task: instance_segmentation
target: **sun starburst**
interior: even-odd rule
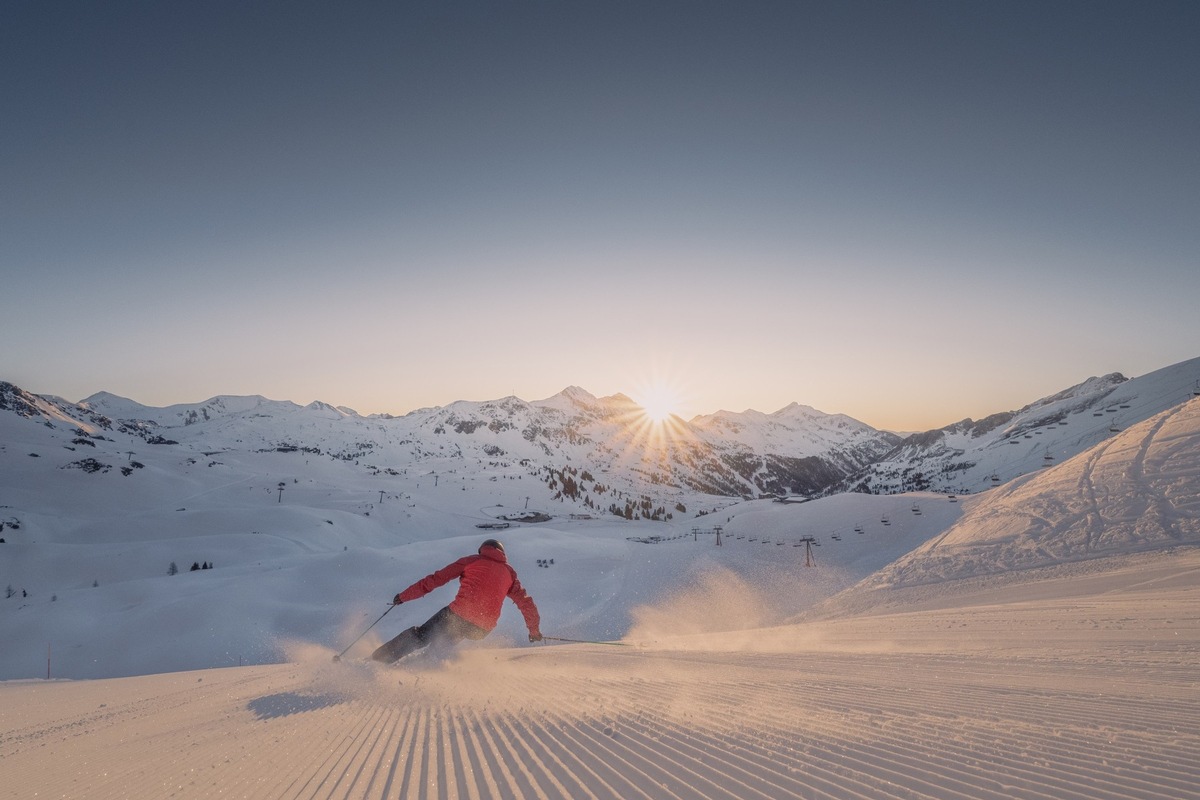
[[[651,423],[661,424],[678,414],[681,402],[679,395],[673,388],[664,384],[658,384],[647,387],[639,392],[635,400],[642,408],[645,415]]]
[[[687,424],[679,415],[686,404],[684,395],[676,383],[660,378],[641,382],[632,393],[627,413],[621,417],[622,432],[616,442],[623,461],[636,462],[640,469],[662,481],[670,483],[675,461],[682,450],[686,450],[692,445],[694,438]]]

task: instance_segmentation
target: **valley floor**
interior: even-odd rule
[[[989,594],[985,585],[958,606],[946,600],[761,631],[622,646],[581,645],[469,650],[450,663],[389,669],[331,661],[327,650],[297,648],[295,663],[80,682],[17,681],[0,684],[0,797],[7,798],[504,798],[1200,798],[1200,555],[1187,551],[1127,570],[1032,584],[1023,592]]]

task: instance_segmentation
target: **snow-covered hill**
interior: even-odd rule
[[[5,386],[0,394],[0,585],[4,590],[0,633],[13,645],[0,651],[0,678],[38,674],[45,645],[54,652],[54,675],[98,677],[279,660],[288,638],[335,643],[401,586],[474,548],[483,525],[504,526],[520,568],[560,634],[609,638],[630,630],[632,605],[667,591],[707,563],[716,524],[735,534],[745,507],[789,544],[805,517],[833,530],[828,511],[838,500],[804,506],[740,501],[666,482],[680,452],[717,466],[731,453],[751,453],[748,446],[714,434],[708,441],[677,426],[656,430],[637,419],[636,408],[623,396],[599,399],[575,387],[537,404],[511,398],[485,403],[461,402],[388,420],[316,403],[306,406],[254,397],[218,397],[201,404],[155,409],[104,393],[75,404]],[[886,547],[860,555],[852,573],[828,571],[819,590],[794,597],[787,609],[836,590],[915,546],[937,530],[933,516]],[[763,548],[736,556],[732,567],[787,574],[804,551]],[[784,448],[805,420],[770,421],[770,435]],[[857,438],[835,426],[827,442]],[[694,525],[707,531],[681,546]],[[807,454],[823,446],[808,434]],[[553,571],[537,565],[557,556]]]
[[[306,798],[729,798],[1088,798],[1200,798],[1200,703],[1194,683],[1200,660],[1200,547],[1128,551],[1021,571],[1021,584],[975,586],[975,595],[928,594],[828,620],[779,625],[778,613],[810,601],[917,541],[975,515],[942,496],[842,496],[801,504],[741,502],[723,511],[721,547],[714,532],[684,530],[648,545],[581,522],[506,531],[518,569],[545,612],[545,631],[587,637],[578,620],[626,613],[633,624],[621,643],[517,645],[504,631],[450,654],[423,654],[390,669],[330,659],[377,616],[381,606],[364,604],[335,630],[322,629],[322,600],[342,582],[391,586],[479,540],[469,537],[365,551],[347,561],[288,556],[233,580],[216,570],[68,592],[57,603],[40,600],[4,610],[3,641],[35,669],[50,664],[41,639],[52,640],[55,668],[116,663],[130,650],[142,666],[160,670],[182,651],[230,662],[248,640],[237,632],[294,626],[293,641],[278,641],[278,663],[105,680],[0,682],[0,795],[15,798],[219,797]],[[1124,520],[1107,509],[1124,477],[1094,469],[1099,531]],[[357,656],[418,618],[405,603],[349,653]],[[806,567],[799,535],[837,524],[849,535],[824,537],[814,567]],[[1195,491],[1198,473],[1183,466],[1168,495]],[[38,620],[34,631],[14,631],[9,620],[25,614]],[[1186,430],[1182,417],[1159,427],[1167,438]],[[621,533],[671,527],[642,521],[625,525]],[[1162,438],[1164,464],[1181,456]],[[422,617],[445,601],[434,596],[419,609]],[[549,555],[555,564],[536,568],[532,557]]]
[[[483,526],[505,526],[534,590],[548,601],[547,617],[564,635],[606,639],[627,634],[635,622],[631,609],[687,583],[718,565],[730,576],[755,575],[757,585],[779,581],[793,590],[754,606],[771,610],[767,618],[749,614],[755,624],[785,618],[849,587],[950,528],[964,509],[1018,490],[1025,482],[962,502],[937,493],[874,496],[844,493],[801,504],[741,500],[669,484],[660,475],[694,469],[681,456],[709,446],[708,453],[779,449],[801,459],[831,452],[833,440],[847,452],[874,440],[870,430],[846,418],[794,406],[775,414],[713,415],[677,433],[646,428],[624,396],[598,399],[575,387],[544,401],[462,402],[393,419],[369,417],[315,402],[306,407],[257,397],[215,398],[203,404],[156,409],[102,394],[79,405],[5,386],[0,393],[0,585],[6,594],[1,621],[6,641],[23,643],[0,652],[0,678],[38,674],[42,644],[56,645],[56,673],[75,677],[117,675],[276,660],[286,638],[334,643],[399,587],[471,549]],[[1147,407],[1150,388],[1174,391],[1186,362],[1168,379],[1121,382],[1142,390],[1112,397],[1117,416]],[[1076,469],[1067,464],[1038,472],[1046,479]],[[127,644],[116,651],[106,644],[115,636]],[[1070,392],[1042,407],[1072,402]],[[519,625],[510,619],[507,634],[519,637]],[[537,565],[557,556],[555,570]]]
[[[1095,560],[1200,546],[1200,396],[1126,429],[1062,464],[1017,478],[971,501],[965,514],[939,535],[870,576],[859,585],[829,601],[824,608],[842,613],[882,605],[909,605],[928,598],[984,592],[993,598],[1009,587],[1036,580],[1041,571],[1076,565],[1085,572]]]
[[[856,618],[735,635],[696,635],[634,646],[576,645],[464,648],[459,658],[378,670],[330,661],[329,649],[294,646],[287,663],[98,681],[0,683],[0,795],[7,798],[246,797],[279,799],[617,798],[722,800],[947,798],[1101,800],[1200,799],[1200,700],[1194,688],[1200,632],[1194,611],[1200,592],[1192,579],[1200,559],[1128,558],[1125,571],[1072,578],[1000,604]]]
[[[1165,410],[1200,394],[1200,357],[1129,380],[1117,373],[1094,378],[1027,405],[1018,411],[992,414],[978,421],[968,419],[944,428],[909,436],[892,451],[840,484],[838,489],[879,493],[919,490],[961,494],[979,492],[1068,459]]]
[[[1107,394],[1124,426],[1077,455],[976,495],[841,493],[806,502],[746,500],[674,488],[686,508],[661,521],[587,512],[566,481],[636,483],[645,467],[633,446],[592,479],[583,455],[621,449],[595,433],[621,430],[627,401],[569,390],[545,402],[462,403],[390,421],[316,403],[307,407],[255,398],[223,398],[166,412],[103,395],[85,407],[3,386],[0,399],[0,750],[2,797],[251,796],[270,798],[458,797],[829,798],[1199,798],[1200,707],[1193,680],[1200,661],[1200,397],[1134,421],[1121,413],[1150,408],[1147,389],[1116,397],[1130,382],[1115,382]],[[344,647],[352,659],[444,606],[452,588],[383,613],[393,593],[497,534],[542,613],[546,635],[610,643],[526,645],[520,616],[510,605],[494,635],[457,651],[416,655],[393,670],[331,660]],[[692,426],[742,438],[748,450],[796,435],[785,419],[715,415]],[[571,469],[549,470],[534,457],[544,446]],[[481,454],[480,442],[511,450]]]

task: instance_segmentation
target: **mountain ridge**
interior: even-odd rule
[[[877,494],[911,491],[934,491],[951,494],[979,492],[1068,459],[1131,426],[1192,398],[1200,391],[1200,358],[1194,358],[1130,379],[1117,372],[1093,377],[1012,411],[992,414],[977,421],[969,418],[942,428],[914,434],[902,439],[893,450],[859,472],[838,483],[831,491],[855,491]]]
[[[392,470],[439,455],[462,459],[511,459],[535,461],[553,473],[582,462],[607,472],[625,472],[627,490],[645,494],[649,486],[683,489],[722,496],[753,497],[765,494],[814,493],[893,446],[897,437],[841,415],[831,415],[794,403],[770,415],[754,411],[697,418],[692,424],[675,417],[660,426],[648,422],[635,402],[622,393],[599,398],[579,386],[570,386],[551,397],[530,402],[514,397],[482,401],[458,400],[444,406],[415,410],[401,417],[368,416],[318,400],[305,406],[258,396],[217,395],[198,403],[186,403],[156,408],[107,392],[98,392],[74,405],[59,404],[61,414],[73,418],[87,431],[114,430],[155,442],[185,442],[209,451],[223,448],[202,439],[231,439],[259,446],[338,453],[370,451],[389,458]]]
[[[67,674],[80,677],[139,673],[152,658],[158,671],[282,659],[282,641],[346,642],[381,610],[371,608],[438,562],[459,557],[499,526],[532,592],[548,597],[557,634],[605,641],[630,631],[631,608],[690,582],[717,562],[775,592],[768,604],[778,614],[797,614],[873,576],[863,592],[842,598],[837,607],[952,589],[952,585],[1068,561],[1195,544],[1196,466],[1200,410],[1194,398],[1138,423],[1133,418],[1195,386],[1193,361],[1139,379],[1101,382],[1031,406],[1037,411],[957,426],[949,435],[968,443],[985,431],[984,457],[1014,454],[1009,462],[975,465],[980,477],[992,466],[1031,469],[993,489],[960,499],[929,491],[894,496],[844,492],[806,502],[771,502],[771,481],[833,486],[847,473],[834,459],[853,459],[853,431],[826,415],[842,450],[805,458],[795,454],[808,430],[754,429],[779,444],[771,453],[697,429],[647,425],[623,401],[564,397],[546,407],[514,398],[457,404],[395,419],[344,416],[325,407],[275,401],[225,400],[162,413],[126,403],[133,420],[0,384],[0,584],[10,593],[0,621],[9,648],[0,648],[0,677],[36,674],[39,645],[51,640]],[[1083,450],[1044,469],[1038,462],[1047,437]],[[1065,409],[1067,424],[1028,426]],[[1115,418],[1127,432],[1107,433]],[[807,570],[812,555],[825,569]],[[906,557],[929,541],[934,549]],[[509,636],[521,620],[506,621]]]
[[[607,474],[604,483],[636,495],[652,495],[656,505],[670,506],[689,493],[744,498],[798,494],[808,496],[850,491],[878,494],[918,491],[967,494],[982,491],[1066,459],[1192,395],[1200,376],[1200,357],[1129,379],[1117,372],[1092,377],[1012,411],[999,412],[904,437],[876,429],[847,415],[826,413],[795,401],[770,414],[751,409],[650,423],[633,400],[620,393],[601,398],[574,384],[543,400],[527,401],[514,396],[482,401],[460,400],[398,416],[368,415],[316,399],[307,405],[255,395],[216,395],[201,402],[154,407],[102,390],[74,404],[52,395],[33,395],[9,383],[0,395],[0,407],[51,425],[73,426],[93,443],[122,434],[155,445],[169,444],[209,452],[240,446],[343,457],[369,454],[372,470],[399,470],[440,459],[464,462],[517,461],[532,465],[550,476],[573,470]],[[585,492],[565,501],[584,503]]]

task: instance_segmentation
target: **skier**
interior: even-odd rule
[[[416,582],[395,596],[393,605],[415,600],[456,578],[461,582],[455,599],[420,626],[411,627],[375,650],[371,657],[375,662],[392,663],[417,650],[435,643],[454,644],[465,638],[476,640],[484,638],[497,624],[505,597],[512,599],[524,617],[531,642],[542,641],[539,613],[534,602],[522,586],[515,571],[507,562],[503,545],[495,539],[488,539],[481,544],[476,555],[466,556]]]

